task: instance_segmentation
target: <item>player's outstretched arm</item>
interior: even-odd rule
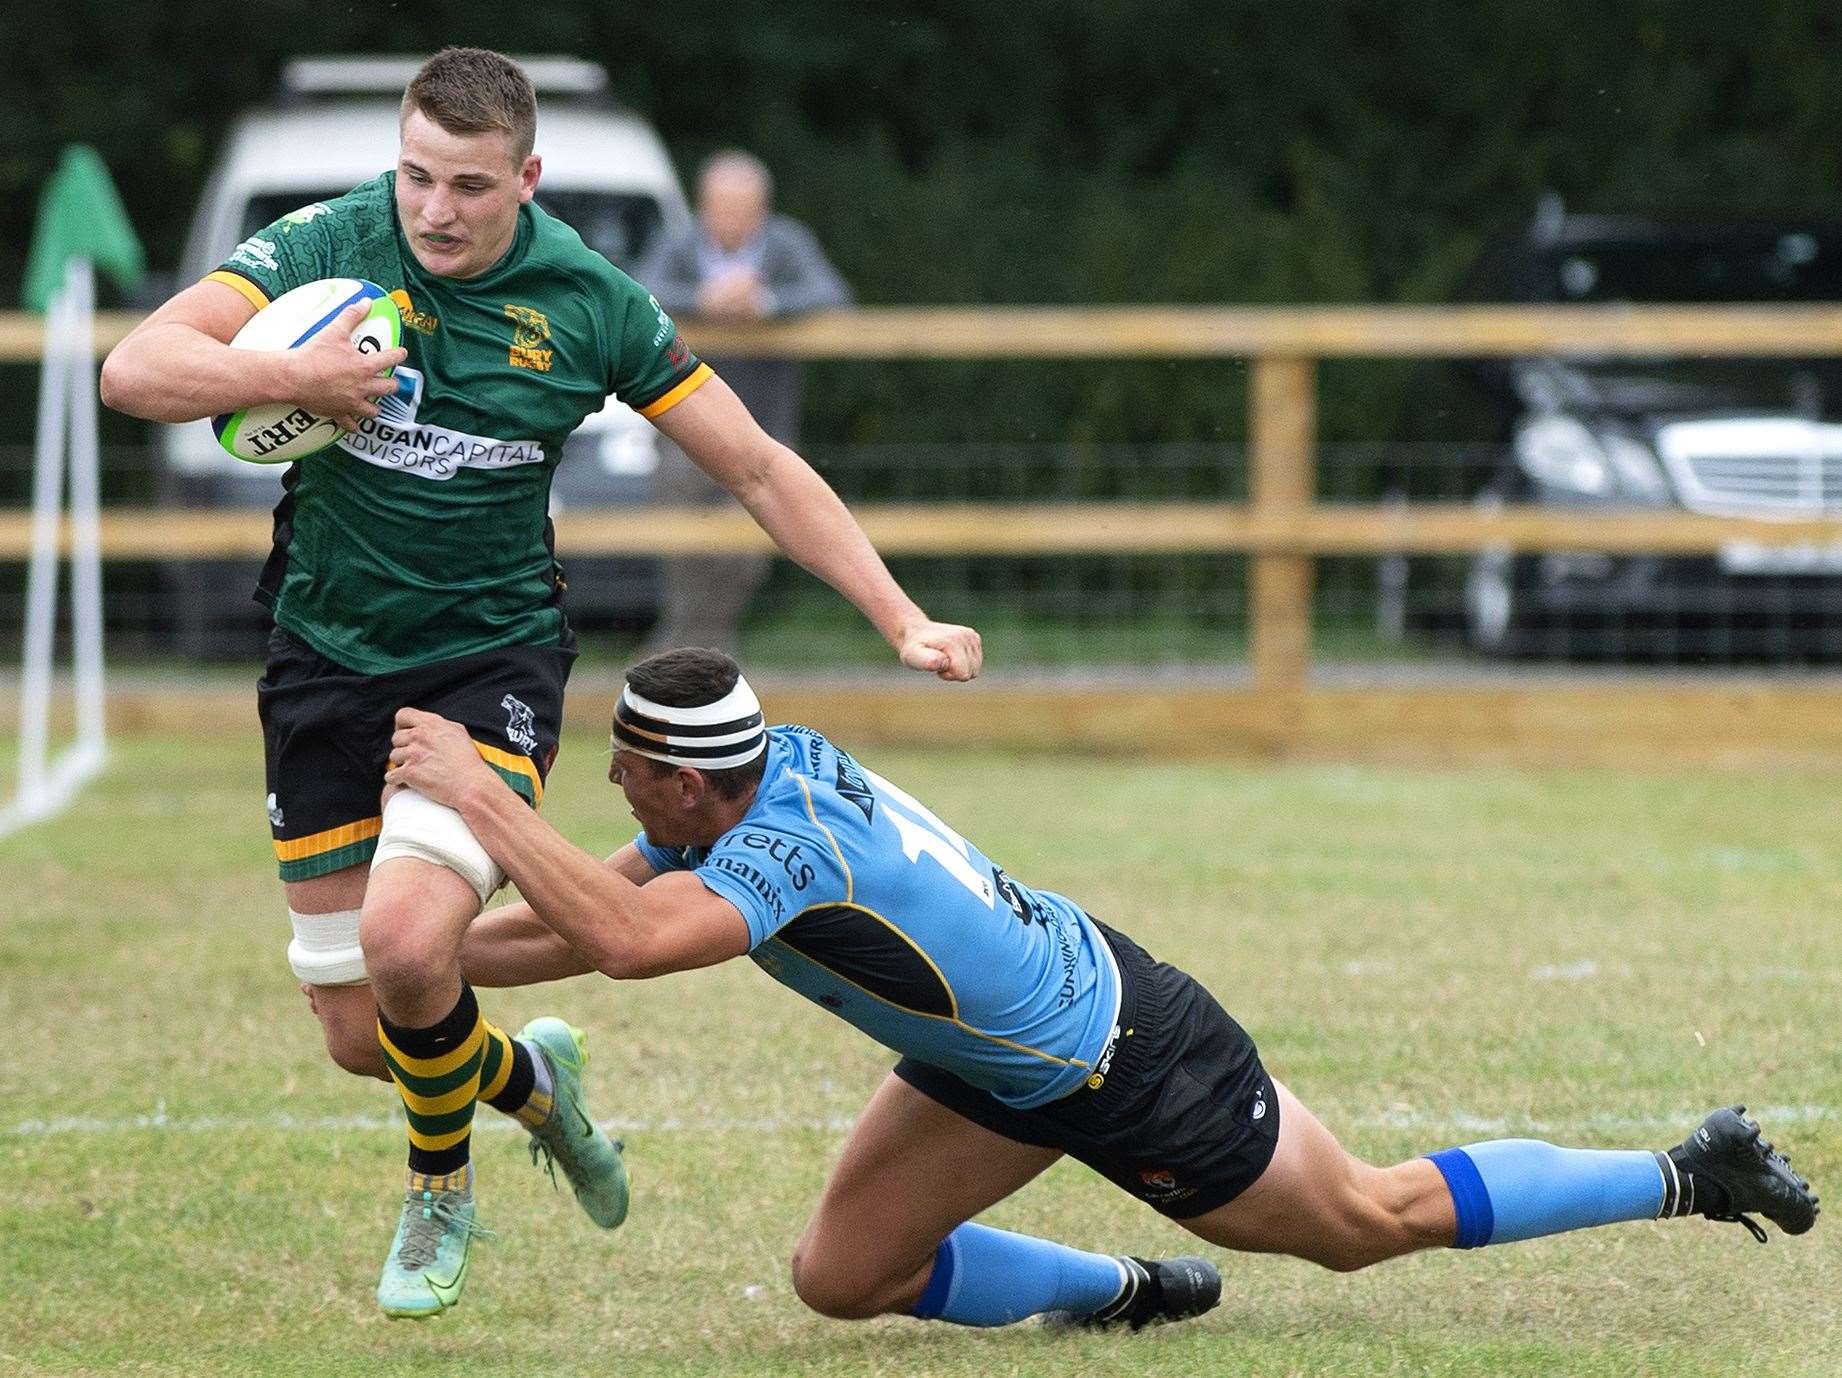
[[[468,927],[460,954],[463,977],[476,988],[514,988],[567,978],[595,971],[594,965],[536,916],[530,905],[521,900],[485,911]],[[657,875],[637,848],[629,842],[602,863],[637,884],[644,885]]]
[[[298,349],[283,351],[238,350],[227,344],[256,311],[252,304],[233,288],[208,280],[184,289],[145,319],[111,351],[102,368],[100,392],[104,405],[141,419],[173,423],[195,420],[262,404],[288,401],[354,430],[360,419],[377,415],[376,398],[393,389],[393,383],[376,375],[408,357],[402,348],[365,355],[349,341],[366,308],[362,303],[347,309],[341,329],[328,329]]]
[[[614,866],[573,845],[530,808],[480,758],[464,728],[435,714],[404,708],[397,714],[386,786],[405,786],[458,811],[479,842],[517,885],[532,914],[566,942],[592,968],[617,979],[636,979],[715,964],[748,951],[749,931],[739,911],[686,872],[662,876],[641,887]]]
[[[847,597],[888,641],[909,668],[930,672],[948,680],[970,680],[982,666],[982,644],[973,628],[933,621],[899,586],[848,509],[828,485],[798,454],[766,434],[721,377],[712,379],[654,421],[699,466],[733,492],[784,553]]]

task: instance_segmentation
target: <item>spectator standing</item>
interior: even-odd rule
[[[760,159],[738,149],[714,153],[699,169],[695,225],[661,242],[637,274],[669,314],[713,321],[759,320],[851,305],[852,294],[807,227],[790,217],[772,213],[772,177]],[[735,651],[740,620],[771,565],[768,555],[670,557],[662,562],[661,616],[648,640],[648,647],[706,646]],[[802,366],[798,361],[772,358],[718,358],[712,362],[772,437],[791,446],[797,443],[802,394]],[[703,505],[733,501],[727,491],[691,462],[676,445],[661,438],[657,498],[664,505]]]

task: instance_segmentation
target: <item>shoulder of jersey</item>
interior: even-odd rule
[[[529,208],[533,212],[534,228],[530,251],[547,263],[578,272],[608,283],[631,283],[632,279],[600,253],[588,246],[575,228],[566,222],[544,212],[533,203]]]
[[[344,194],[305,206],[283,219],[288,221],[311,222],[325,215],[366,227],[369,222],[378,221],[388,224],[394,222],[394,199],[388,174],[379,175],[352,188]]]

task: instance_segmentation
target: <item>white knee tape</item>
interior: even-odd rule
[[[455,810],[432,801],[413,790],[405,789],[393,795],[384,807],[377,849],[372,859],[372,867],[390,859],[408,857],[446,867],[465,879],[477,893],[483,906],[506,878]]]
[[[287,949],[289,963],[296,977],[307,984],[326,986],[361,984],[368,978],[359,936],[361,911],[356,909],[326,914],[303,914],[290,909],[289,915],[295,934]]]

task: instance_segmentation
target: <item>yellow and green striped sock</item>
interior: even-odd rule
[[[516,1118],[529,1129],[539,1126],[549,1117],[553,1099],[547,1076],[543,1075],[532,1049],[487,1021],[479,1099]]]
[[[465,1169],[470,1159],[470,1136],[488,1039],[487,1030],[472,989],[464,984],[454,1009],[430,1028],[408,1028],[394,1024],[379,1013],[378,1033],[385,1060],[404,1102],[408,1120],[410,1173],[414,1176],[445,1178]]]

